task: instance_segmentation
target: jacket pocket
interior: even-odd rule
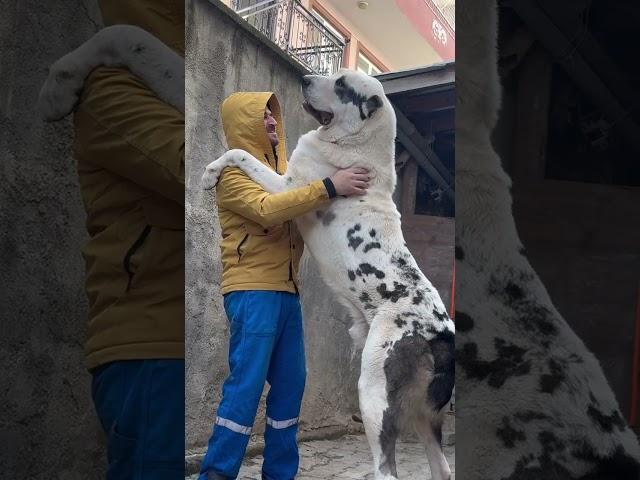
[[[123,265],[124,269],[128,275],[128,281],[126,289],[127,293],[130,290],[133,279],[136,273],[132,267],[131,260],[134,254],[141,248],[149,234],[151,230],[151,225],[146,225],[139,236],[127,251],[123,260]]]
[[[237,253],[237,262],[239,262],[242,256],[243,252],[242,248],[245,244],[249,237],[249,234],[247,233],[238,244],[236,249]]]

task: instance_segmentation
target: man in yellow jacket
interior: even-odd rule
[[[95,407],[107,437],[108,479],[172,480],[184,477],[184,115],[163,102],[138,79],[124,69],[98,68],[88,78],[75,117],[75,152],[82,197],[86,209],[89,240],[83,251],[86,263],[86,286],[90,307],[86,360],[93,377],[92,392]],[[177,52],[184,55],[184,3],[177,0],[99,0],[104,24],[135,24],[153,34]]]
[[[223,240],[221,244],[223,271],[221,288],[230,325],[229,363],[230,373],[224,384],[222,399],[218,408],[213,431],[201,469],[200,480],[233,479],[237,477],[247,445],[265,381],[269,382],[264,458],[262,474],[264,480],[291,480],[298,471],[297,426],[306,377],[302,319],[297,286],[298,263],[303,251],[303,243],[291,220],[312,210],[325,207],[335,195],[365,194],[369,179],[366,170],[355,168],[337,171],[333,176],[290,191],[273,194],[268,193],[239,169],[231,168],[224,171],[217,186],[216,195]],[[285,139],[279,104],[273,92],[238,92],[226,99],[220,110],[228,148],[240,148],[252,154],[278,173],[283,174],[287,169]]]

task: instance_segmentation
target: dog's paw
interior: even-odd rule
[[[234,166],[240,166],[241,162],[245,161],[247,156],[248,156],[247,152],[241,149],[231,149],[224,154],[221,158],[223,160],[229,165]]]
[[[202,177],[202,188],[205,190],[210,190],[214,188],[217,184],[222,170],[219,165],[219,162],[215,161],[217,162],[213,162],[206,167],[205,172]]]
[[[52,65],[47,78],[40,92],[38,100],[38,108],[43,118],[47,121],[52,122],[63,118],[72,112],[79,99],[79,95],[84,83],[84,79],[79,76],[64,56]]]

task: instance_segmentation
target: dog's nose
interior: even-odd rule
[[[305,75],[302,79],[302,85],[303,87],[307,87],[312,83],[311,79],[309,75]]]

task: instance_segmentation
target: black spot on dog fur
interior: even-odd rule
[[[550,373],[541,375],[539,380],[540,392],[553,394],[566,378],[563,368],[557,361],[552,358],[549,358],[547,363],[549,368]]]
[[[385,273],[383,271],[379,270],[371,265],[367,263],[360,263],[359,268],[364,275],[370,275],[372,274],[376,276],[376,278],[381,279],[385,277]]]
[[[566,447],[562,441],[551,431],[541,431],[538,435],[538,440],[541,445],[545,451],[562,452]]]
[[[348,246],[356,250],[360,244],[364,242],[363,238],[359,236],[354,236],[355,232],[359,231],[361,228],[360,224],[356,224],[353,228],[350,228],[347,232]]]
[[[352,103],[359,108],[360,116],[361,120],[370,117],[376,110],[382,106],[382,100],[376,95],[369,98],[355,91],[353,87],[347,85],[345,75],[336,80],[334,87],[334,92],[343,104]],[[366,116],[362,106],[366,106],[368,111]]]
[[[509,302],[514,303],[523,299],[524,297],[524,292],[522,288],[518,285],[512,282],[508,282],[504,290]]]
[[[404,257],[399,255],[397,256],[392,257],[392,263],[400,267],[403,267],[407,265],[407,263]]]
[[[376,307],[375,305],[371,303],[371,299],[370,295],[366,292],[362,292],[360,296],[359,295],[359,299],[363,304],[363,306],[365,310],[375,309]]]
[[[356,277],[354,271],[350,270],[348,270],[348,274],[349,278],[351,281],[355,281]]]
[[[367,244],[366,244],[364,248],[364,252],[366,253],[370,250],[376,248],[374,249],[379,249],[381,248],[381,244],[378,242],[371,242]]]
[[[336,215],[330,210],[326,212],[322,221],[322,223],[324,226],[328,226],[336,217]]]
[[[459,246],[455,246],[455,258],[458,260],[464,260],[464,253],[463,249]]]
[[[409,293],[406,285],[394,281],[394,289],[390,291],[387,288],[386,282],[381,284],[376,288],[381,297],[386,300],[388,299],[395,303],[401,298],[409,296]]]
[[[396,325],[400,328],[401,328],[407,325],[407,321],[402,318],[402,317],[398,315],[395,319],[394,321]]]
[[[531,372],[531,362],[524,358],[526,350],[511,343],[507,343],[504,339],[498,338],[494,338],[494,345],[497,357],[491,361],[479,359],[477,344],[472,342],[466,343],[457,352],[456,360],[466,373],[467,377],[482,380],[487,379],[489,386],[496,388],[500,388],[510,377],[526,375]]]
[[[557,327],[554,321],[553,315],[549,309],[526,295],[523,285],[533,280],[533,276],[527,272],[519,272],[510,268],[505,272],[498,272],[493,274],[489,283],[488,293],[497,297],[506,305],[513,309],[521,326],[525,329],[535,334],[541,334],[544,336],[551,336],[557,334]],[[544,338],[541,342],[544,347],[549,346],[549,340]]]
[[[524,431],[518,430],[514,428],[511,424],[510,420],[506,415],[502,419],[502,425],[496,431],[497,436],[502,442],[505,447],[510,448],[514,448],[518,441],[524,442],[526,438]]]
[[[447,313],[446,312],[439,312],[434,308],[432,311],[433,315],[441,322],[446,320],[449,318]]]
[[[350,237],[349,239],[348,246],[354,249],[354,252],[360,244],[364,241],[362,237]]]
[[[625,430],[626,424],[621,415],[615,409],[611,415],[606,415],[592,404],[587,408],[587,415],[605,432],[612,432],[615,426],[621,431]]]
[[[324,212],[321,210],[316,210],[315,212],[317,219],[322,219],[324,215]]]
[[[456,331],[464,332],[468,332],[474,328],[474,322],[472,318],[466,313],[459,311],[455,311],[455,323]]]
[[[371,237],[375,237],[376,233],[376,230],[375,229],[371,229],[369,232],[369,233]]]
[[[421,303],[424,299],[424,295],[422,291],[421,290],[417,290],[413,298],[412,299],[412,303],[415,305],[417,305]]]

